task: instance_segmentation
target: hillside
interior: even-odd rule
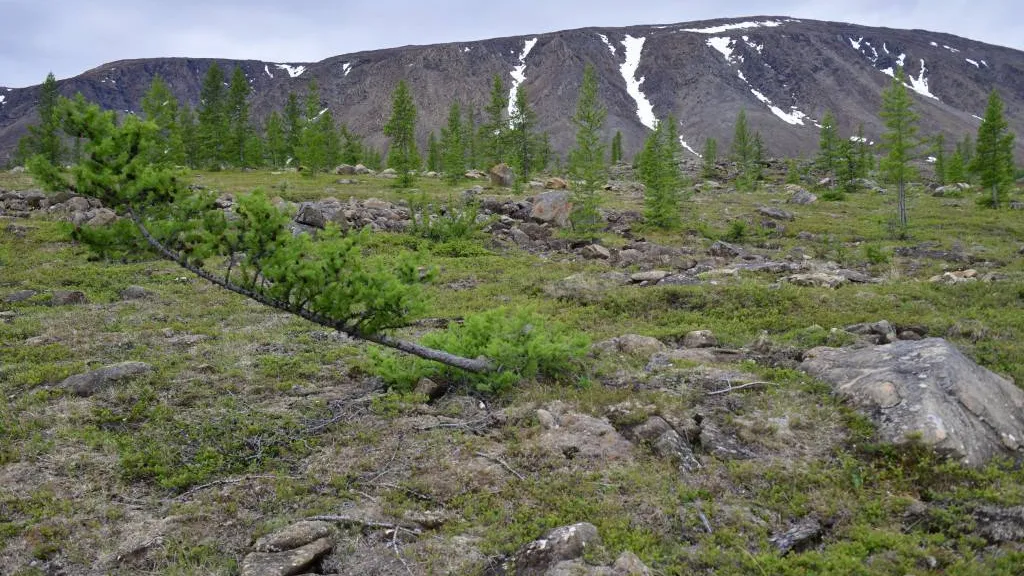
[[[881,91],[895,67],[903,64],[911,81],[924,135],[941,131],[956,139],[975,132],[989,91],[996,88],[1004,99],[1011,130],[1024,134],[1024,52],[938,33],[760,16],[737,20],[720,20],[622,28],[589,28],[553,33],[427,46],[412,46],[341,55],[314,63],[280,63],[216,60],[226,70],[240,65],[253,85],[252,109],[257,122],[283,106],[289,92],[302,93],[308,80],[315,78],[333,115],[380,148],[385,144],[381,130],[389,111],[389,95],[400,78],[409,81],[419,112],[419,138],[425,143],[427,132],[441,128],[452,100],[483,109],[495,73],[509,85],[521,81],[539,115],[539,129],[550,132],[555,149],[565,152],[574,136],[569,123],[585,62],[593,62],[599,74],[601,99],[608,109],[607,134],[623,131],[627,156],[639,149],[650,124],[671,114],[680,120],[680,135],[696,151],[708,136],[728,143],[735,114],[746,108],[751,127],[764,133],[769,153],[779,157],[811,153],[816,145],[816,123],[829,109],[835,113],[842,133],[852,134],[862,122],[868,138],[875,141],[882,130],[877,115]],[[77,92],[111,110],[135,111],[154,74],[165,77],[178,99],[196,104],[203,75],[214,59],[165,58],[114,62],[59,82],[61,93],[70,96]],[[0,165],[8,162],[19,137],[33,120],[38,87],[19,89],[0,88]],[[1018,155],[1024,159],[1024,138],[1017,139]]]

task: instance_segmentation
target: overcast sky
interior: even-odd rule
[[[589,26],[625,26],[639,24],[663,24],[724,17],[773,15],[945,32],[1024,50],[1024,0],[852,0],[842,3],[825,0],[762,1],[750,0],[679,1],[665,0],[519,0],[508,2],[453,0],[444,1],[350,0],[326,2],[299,0],[92,0],[0,0],[0,86],[19,87],[40,83],[51,70],[59,79],[73,76],[112,60],[169,56],[216,57],[287,62],[310,62],[349,52],[405,45],[474,40],[546,32]]]

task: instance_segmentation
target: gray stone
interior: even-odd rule
[[[148,298],[152,295],[150,291],[140,286],[132,285],[134,286],[128,286],[119,293],[121,300],[135,300]]]
[[[379,176],[383,178],[397,178],[398,174],[396,170],[392,168],[387,168],[379,173]]]
[[[75,291],[57,290],[52,292],[50,302],[50,306],[58,306],[82,304],[87,303],[87,299],[84,293],[80,291]]]
[[[593,345],[594,352],[605,354],[622,354],[630,356],[647,357],[655,353],[660,352],[666,349],[666,345],[659,340],[652,337],[634,334],[628,334],[603,341]]]
[[[819,200],[817,196],[801,188],[793,192],[792,196],[789,198],[788,202],[792,204],[805,205],[813,203]]]
[[[553,177],[548,179],[544,182],[544,187],[548,189],[559,190],[563,190],[568,188],[568,183],[565,179],[557,177]]]
[[[744,251],[739,247],[724,241],[717,241],[708,249],[708,253],[712,256],[724,258],[734,258],[740,256]]]
[[[812,287],[836,288],[850,281],[843,276],[824,273],[807,273],[803,274],[795,274],[787,277],[783,280],[799,286]]]
[[[34,290],[21,290],[9,294],[3,298],[3,302],[8,303],[17,303],[22,302],[31,298],[38,294],[38,292]]]
[[[435,381],[429,378],[423,377],[417,383],[414,389],[414,393],[424,395],[433,400],[439,398],[444,395],[447,390],[447,385],[435,382]]]
[[[515,182],[515,173],[506,163],[501,163],[492,167],[488,173],[492,186],[504,187],[509,188],[513,186]]]
[[[69,199],[65,202],[65,205],[70,212],[84,212],[90,209],[89,201],[86,197],[76,196]]]
[[[317,559],[331,551],[333,544],[329,538],[322,538],[304,546],[290,551],[273,553],[255,552],[248,554],[242,562],[241,576],[294,576],[304,573]]]
[[[294,220],[297,223],[321,229],[325,227],[327,220],[323,210],[315,204],[308,202],[303,202],[300,206]]]
[[[836,392],[864,410],[875,422],[882,440],[893,443],[903,443],[913,439],[972,466],[982,465],[996,456],[1020,455],[1024,446],[1024,392],[1011,381],[977,365],[947,341],[935,337],[916,341],[898,341],[890,344],[858,349],[815,348],[806,353],[801,369],[832,384]]]
[[[335,170],[335,175],[352,175],[356,173],[356,167],[351,165],[346,164],[342,164],[337,166]]]
[[[670,272],[662,270],[651,270],[649,271],[638,272],[630,275],[630,280],[635,283],[656,283],[672,274]]]
[[[124,362],[88,372],[71,376],[61,382],[60,387],[65,388],[80,396],[89,396],[94,394],[102,388],[114,383],[147,373],[152,369],[148,364],[140,362]]]
[[[696,330],[686,334],[684,338],[683,346],[687,348],[712,348],[718,346],[718,340],[711,330]]]
[[[541,538],[526,545],[514,555],[515,576],[545,576],[552,567],[560,562],[575,560],[582,557],[588,548],[595,548],[601,545],[601,539],[595,526],[585,522],[554,529]]]
[[[570,200],[570,196],[567,192],[557,191],[537,195],[534,199],[529,216],[532,220],[543,223],[548,223],[556,225],[560,227],[564,227],[569,224],[569,219],[573,206]]]
[[[89,226],[96,227],[102,227],[114,223],[118,218],[114,211],[106,208],[100,208],[95,211],[95,214],[85,223]]]
[[[255,551],[259,552],[272,553],[292,550],[304,546],[320,539],[328,537],[332,534],[333,528],[330,523],[315,521],[301,521],[257,540],[254,547]]]
[[[795,219],[795,215],[792,213],[778,208],[762,206],[758,208],[758,212],[763,215],[776,220],[783,220],[790,221]]]
[[[806,518],[795,525],[784,533],[773,535],[768,541],[775,545],[783,556],[791,551],[799,551],[805,548],[820,537],[823,530],[821,525],[815,518]]]
[[[584,258],[591,259],[600,259],[607,260],[611,258],[611,252],[606,248],[598,244],[589,244],[580,249],[580,253]]]
[[[598,275],[583,273],[573,275],[545,287],[544,291],[549,297],[557,299],[575,301],[583,303],[593,303],[601,300],[605,293],[613,289],[630,283],[629,276],[614,271]]]

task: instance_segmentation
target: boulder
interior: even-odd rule
[[[424,377],[419,380],[414,388],[413,393],[423,395],[432,400],[442,397],[448,389],[447,383],[439,383],[429,378]]]
[[[90,210],[90,205],[87,198],[80,196],[76,196],[69,199],[65,202],[66,209],[71,212],[84,212]]]
[[[362,164],[357,164],[354,168],[354,174],[362,175],[366,175],[371,173],[372,171],[368,168]]]
[[[554,192],[548,192],[538,195],[534,198],[529,216],[537,222],[553,224],[560,227],[564,227],[568,225],[570,215],[572,211],[573,205],[567,192],[556,191]]]
[[[939,275],[933,276],[928,281],[932,283],[953,284],[958,284],[968,282],[973,282],[977,280],[977,272],[974,268],[961,271],[950,271]]]
[[[601,539],[595,526],[585,522],[553,529],[543,537],[524,546],[514,555],[515,576],[544,576],[558,563],[582,558],[588,548],[592,549],[601,546]]]
[[[568,183],[565,179],[558,177],[553,177],[547,179],[544,183],[544,187],[548,189],[557,190],[563,190],[568,188]]]
[[[744,251],[739,247],[724,241],[716,241],[708,250],[709,255],[724,258],[734,258],[740,256]]]
[[[120,291],[119,295],[122,300],[136,300],[149,298],[152,293],[143,287],[132,285],[134,286],[129,286]]]
[[[106,208],[100,208],[95,211],[95,214],[85,223],[88,225],[94,227],[99,227],[106,226],[116,221],[118,217],[114,211]]]
[[[477,180],[485,178],[486,176],[484,173],[475,169],[467,171],[464,175],[466,178],[471,179]]]
[[[718,346],[718,340],[711,330],[696,330],[686,334],[684,338],[683,346],[687,348],[712,348]]]
[[[890,344],[858,349],[815,348],[806,353],[801,369],[832,384],[836,392],[864,410],[877,423],[879,436],[886,442],[903,443],[914,438],[942,453],[973,466],[980,466],[995,456],[1021,455],[1024,444],[1024,392],[1011,381],[977,365],[947,341],[936,337],[917,341],[898,341]]]
[[[845,277],[838,275],[823,273],[805,273],[803,274],[796,274],[788,276],[783,280],[799,286],[814,287],[836,288],[850,281]]]
[[[769,538],[769,542],[775,545],[779,552],[784,555],[791,551],[799,551],[807,547],[819,538],[823,531],[822,525],[815,519],[810,517],[802,520],[783,533],[776,534]]]
[[[817,196],[799,187],[791,196],[788,201],[790,204],[805,205],[816,202],[819,198]]]
[[[356,167],[351,165],[346,164],[342,164],[337,166],[335,170],[335,175],[354,175],[356,172]]]
[[[603,341],[593,345],[594,351],[602,354],[616,353],[631,356],[648,357],[655,353],[665,350],[666,346],[659,340],[655,338],[647,336],[632,334],[628,334]]]
[[[589,244],[580,249],[580,253],[584,258],[591,259],[600,259],[607,260],[611,258],[611,252],[606,248],[598,244]]]
[[[379,173],[379,176],[383,178],[397,178],[398,174],[396,170],[392,168],[387,168]]]
[[[87,303],[87,299],[84,293],[80,291],[57,290],[52,292],[49,304],[52,306],[58,306],[84,304]]]
[[[294,220],[297,223],[321,229],[325,227],[327,220],[323,210],[314,203],[304,202],[300,206]]]
[[[331,535],[334,527],[329,523],[316,521],[301,521],[256,540],[254,549],[258,552],[272,553],[296,549]]]
[[[247,555],[242,562],[241,576],[293,576],[306,573],[307,569],[319,558],[330,552],[333,547],[332,541],[327,538],[322,538],[303,546],[289,551],[272,553],[262,552],[254,552]]]
[[[573,275],[545,287],[544,291],[548,297],[563,300],[577,301],[583,303],[591,303],[599,301],[607,291],[630,283],[629,275],[613,272],[597,275],[582,273]]]
[[[500,163],[490,168],[488,172],[491,184],[494,186],[510,188],[515,184],[515,175],[512,169],[505,163]]]
[[[652,270],[648,271],[638,272],[630,275],[630,280],[635,283],[656,283],[665,278],[671,275],[671,272],[660,270]]]
[[[107,385],[147,373],[151,370],[150,365],[140,362],[124,362],[84,373],[71,376],[61,382],[60,387],[68,389],[78,396],[91,396]]]
[[[6,303],[17,303],[25,301],[37,295],[39,293],[34,290],[21,290],[11,293],[4,297],[3,302]]]
[[[771,219],[791,221],[795,219],[795,215],[792,213],[778,208],[772,207],[762,206],[758,208],[758,213],[759,213]]]

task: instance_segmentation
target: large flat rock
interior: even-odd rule
[[[899,341],[889,344],[857,349],[816,347],[806,354],[801,368],[810,374],[830,383],[835,391],[861,409],[874,421],[882,440],[894,443],[903,443],[913,438],[969,465],[978,466],[997,456],[1024,456],[1024,392],[1010,380],[979,366],[948,342],[937,337],[916,341]]]

